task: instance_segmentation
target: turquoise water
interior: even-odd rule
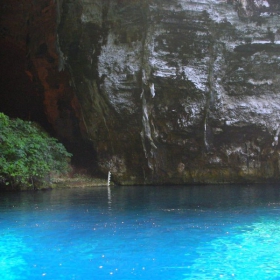
[[[0,279],[122,279],[261,279],[280,279],[280,188],[276,186],[194,186],[190,187],[124,187],[58,190],[44,192],[8,193],[0,193]]]

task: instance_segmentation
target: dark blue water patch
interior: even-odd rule
[[[80,189],[56,190],[47,192],[7,193],[0,193],[0,279],[280,279],[280,190],[278,186],[259,186],[216,186],[166,187],[113,187],[109,189],[105,187]]]

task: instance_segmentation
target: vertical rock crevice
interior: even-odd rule
[[[150,59],[152,55],[154,45],[153,38],[153,24],[151,21],[151,17],[149,9],[148,1],[145,1],[142,13],[143,13],[144,22],[142,44],[141,69],[141,93],[140,97],[142,101],[142,122],[141,139],[145,156],[147,160],[147,164],[152,173],[152,178],[155,174],[156,170],[156,146],[154,137],[156,134],[155,128],[153,124],[153,99],[155,95],[155,91],[153,79],[153,72],[152,68],[150,64]]]

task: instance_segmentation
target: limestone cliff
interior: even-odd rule
[[[42,30],[30,21],[36,17],[28,7],[29,18],[29,36],[24,45],[32,63],[31,76],[38,78],[38,83],[43,89],[45,111],[54,128],[68,138],[76,138],[70,131],[79,131],[83,138],[89,140],[95,152],[98,166],[105,174],[110,170],[115,181],[122,184],[204,183],[279,180],[279,148],[278,139],[280,132],[280,3],[276,0],[112,0],[47,0],[42,10],[52,15],[41,22]],[[5,43],[10,35],[5,34]],[[8,25],[2,20],[2,26]]]

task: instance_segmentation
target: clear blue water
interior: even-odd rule
[[[193,186],[191,187],[124,187],[58,190],[44,192],[0,193],[0,279],[122,279],[253,279],[280,279],[280,186]]]

